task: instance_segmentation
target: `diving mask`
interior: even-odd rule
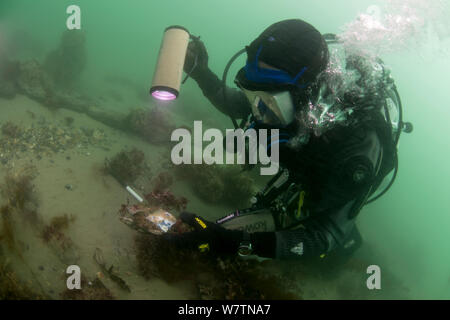
[[[268,125],[284,127],[290,124],[294,120],[295,116],[293,100],[289,91],[253,91],[245,89],[241,87],[242,90],[246,96],[250,103],[253,115],[257,121]]]

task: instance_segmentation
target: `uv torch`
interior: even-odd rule
[[[158,100],[167,101],[175,100],[179,94],[183,71],[189,40],[191,37],[187,29],[181,26],[176,25],[165,28],[164,34],[161,45],[150,91],[151,95]]]

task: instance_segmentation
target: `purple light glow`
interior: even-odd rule
[[[152,92],[152,96],[157,99],[159,100],[168,101],[176,99],[176,95],[170,92],[166,91],[155,90],[157,91]]]

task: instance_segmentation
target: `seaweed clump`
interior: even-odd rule
[[[18,209],[23,210],[27,209],[33,211],[37,205],[37,201],[36,196],[34,190],[34,185],[32,182],[37,175],[37,171],[35,167],[31,166],[27,166],[16,172],[11,172],[6,175],[4,184],[1,188],[3,196],[8,200],[9,205]]]
[[[49,225],[45,225],[41,233],[41,236],[45,243],[50,243],[48,242],[54,241],[58,242],[60,247],[64,250],[70,247],[74,244],[72,243],[71,239],[65,236],[64,232],[69,226],[69,224],[75,221],[75,216],[71,215],[63,214],[65,215],[53,217]]]
[[[186,209],[188,201],[185,197],[178,197],[173,194],[169,189],[173,182],[172,176],[167,172],[162,172],[152,180],[153,187],[152,191],[144,196],[147,201],[149,206],[157,208],[162,208],[168,211],[175,211],[180,212]]]
[[[71,290],[67,289],[60,294],[61,298],[65,300],[111,300],[115,299],[111,291],[102,283],[100,279],[96,278],[92,281],[88,281],[82,274],[81,279],[81,289],[77,290]]]
[[[137,234],[135,237],[136,256],[138,265],[138,271],[145,279],[160,278],[169,283],[174,283],[185,280],[194,280],[196,273],[200,271],[203,266],[199,263],[201,258],[198,253],[187,250],[178,250],[160,237],[152,234]]]
[[[111,160],[105,159],[104,167],[107,173],[111,174],[120,183],[126,185],[131,184],[144,172],[145,156],[143,152],[135,148],[130,151],[124,150],[115,155]]]
[[[298,300],[302,298],[298,294],[294,293],[295,288],[289,279],[282,276],[271,273],[259,262],[252,260],[243,260],[233,257],[226,258],[217,258],[212,274],[207,277],[197,279],[196,283],[199,293],[200,298],[205,299],[247,300]]]
[[[34,167],[26,167],[13,173],[9,172],[5,178],[5,182],[1,187],[1,193],[8,202],[0,207],[0,214],[2,222],[2,228],[0,236],[0,240],[7,245],[9,249],[17,254],[21,257],[21,252],[15,241],[14,220],[15,213],[18,213],[25,220],[34,225],[40,222],[36,211],[37,201],[34,191],[34,185],[31,183],[37,173]]]
[[[4,123],[1,128],[1,131],[3,135],[9,137],[7,138],[15,139],[20,137],[22,133],[22,129],[18,126],[10,121],[7,121],[9,122]]]
[[[180,177],[185,178],[190,185],[197,196],[206,202],[211,203],[219,203],[223,202],[225,194],[225,185],[220,174],[220,170],[217,165],[209,165],[203,164],[201,165],[181,165],[177,171]]]
[[[166,191],[172,186],[173,182],[173,177],[169,174],[170,173],[166,171],[158,174],[152,181],[154,186],[152,191],[158,192],[162,192]]]
[[[53,250],[60,260],[64,263],[73,263],[77,262],[79,258],[79,254],[77,249],[73,241],[70,237],[65,234],[66,229],[68,228],[71,223],[75,221],[75,217],[71,215],[64,214],[64,215],[52,218],[49,225],[43,225],[40,235],[43,241]]]
[[[233,300],[252,299],[300,299],[301,297],[292,292],[291,284],[288,279],[270,273],[258,261],[246,261],[232,257],[219,258],[211,255],[205,256],[196,251],[178,249],[160,237],[147,234],[140,234],[135,237],[135,243],[139,273],[146,279],[157,277],[169,283],[174,283],[182,281],[191,281],[197,292],[197,299]]]
[[[186,209],[188,201],[185,197],[177,197],[170,191],[152,191],[144,196],[148,203],[151,207],[162,208],[168,211],[175,211],[180,212]]]
[[[206,202],[213,203],[233,204],[237,206],[241,206],[248,205],[250,199],[255,193],[253,180],[248,173],[243,172],[234,168],[230,168],[217,165],[211,165],[203,164],[201,165],[182,165],[178,166],[176,172],[179,178],[184,179],[189,183],[198,197]]]
[[[41,300],[49,298],[35,291],[27,285],[18,279],[14,271],[9,267],[8,263],[4,261],[0,261],[0,300]]]

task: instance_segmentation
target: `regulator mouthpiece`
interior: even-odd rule
[[[150,93],[154,98],[163,101],[168,101],[175,100],[179,94],[183,71],[186,54],[190,36],[188,30],[181,26],[171,26],[166,28],[164,34],[159,53],[151,88]]]

